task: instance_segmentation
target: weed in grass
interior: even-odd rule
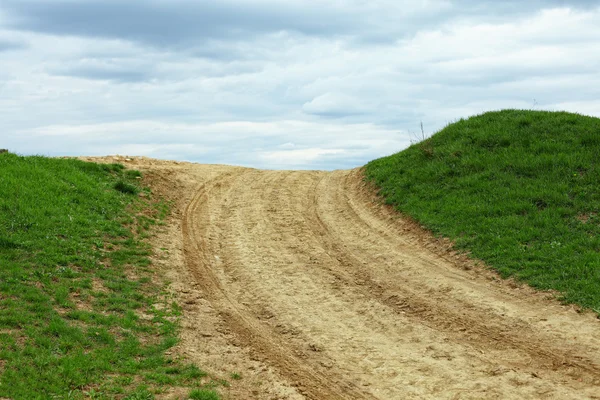
[[[488,263],[505,277],[513,276],[541,289],[554,289],[562,292],[565,301],[600,310],[600,186],[600,119],[562,112],[506,110],[488,113],[452,124],[431,137],[397,154],[370,162],[365,168],[366,177],[376,184],[387,203],[417,220],[436,234],[451,238],[457,247]]]
[[[115,183],[114,188],[120,192],[127,194],[129,194],[134,195],[139,193],[139,189],[135,186],[122,180],[120,180]]]
[[[137,388],[135,392],[131,394],[124,398],[124,400],[152,400],[154,399],[154,395],[150,392],[146,386],[141,386]]]
[[[193,390],[189,393],[188,398],[192,400],[219,400],[220,398],[217,392],[213,391],[214,390],[200,389],[196,389],[194,390]]]
[[[128,170],[126,171],[125,172],[125,176],[131,179],[138,179],[142,177],[142,175],[140,171],[136,170]]]

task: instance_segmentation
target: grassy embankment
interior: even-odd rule
[[[176,344],[179,309],[165,291],[165,282],[159,282],[148,257],[150,249],[144,240],[150,230],[168,211],[168,206],[152,198],[150,191],[139,187],[139,172],[126,170],[120,164],[102,165],[75,160],[26,157],[5,153],[0,155],[0,398],[24,399],[53,398],[78,399],[151,399],[168,388],[179,387],[195,399],[219,399],[213,388],[227,383],[214,380],[196,366],[166,356],[165,351]],[[141,191],[145,196],[135,196]]]
[[[365,169],[367,178],[380,187],[380,194],[400,211],[412,217],[434,233],[452,239],[456,247],[487,263],[505,277],[512,276],[540,289],[553,289],[562,292],[562,299],[600,312],[600,119],[562,112],[506,110],[488,113],[454,123],[429,138],[397,154],[370,162]]]

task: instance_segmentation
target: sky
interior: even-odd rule
[[[57,156],[118,154],[272,169],[341,169],[358,167],[375,158],[395,153],[457,120],[488,111],[509,108],[570,111],[600,117],[600,1],[523,0],[284,0],[0,0],[0,147],[19,153]]]

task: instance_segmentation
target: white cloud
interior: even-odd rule
[[[400,149],[407,146],[410,140],[408,133],[390,130],[371,124],[347,124],[294,121],[262,122],[243,121],[208,123],[170,123],[147,120],[139,120],[85,125],[56,125],[24,130],[7,137],[15,146],[27,145],[31,153],[40,154],[89,155],[126,154],[212,163],[225,163],[239,165],[251,165],[264,168],[326,169],[337,163],[349,168],[345,160],[359,160],[364,163],[378,156],[385,155],[391,149]],[[313,143],[319,143],[320,147],[315,147]]]
[[[366,103],[370,101],[369,99],[363,99],[343,94],[339,94],[329,92],[316,97],[309,102],[305,103],[302,108],[305,113],[317,115],[335,117],[343,117],[364,114],[368,112],[370,107]]]
[[[279,151],[271,151],[259,153],[258,156],[267,163],[282,166],[288,165],[292,167],[299,165],[309,165],[320,158],[330,155],[340,155],[346,152],[342,149],[333,149],[311,148],[306,149]]]

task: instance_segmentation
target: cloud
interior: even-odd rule
[[[8,51],[15,50],[25,49],[26,45],[25,44],[20,42],[2,39],[0,37],[0,53]]]
[[[91,65],[81,65],[79,66],[57,68],[49,71],[50,73],[58,75],[75,77],[96,80],[102,80],[125,83],[149,81],[152,76],[149,71],[143,70],[121,68],[108,65],[109,66]]]
[[[3,9],[9,15],[8,24],[9,28],[49,34],[123,39],[151,46],[184,48],[224,41],[250,41],[258,36],[282,32],[295,33],[316,37],[347,37],[356,45],[390,44],[403,37],[412,35],[416,30],[435,26],[453,11],[453,3],[448,0],[425,0],[406,2],[383,0],[368,2],[361,0],[351,0],[335,2],[323,0],[288,0],[284,2],[277,0],[223,0],[216,2],[188,0],[50,0],[4,0]],[[479,9],[471,4],[466,10],[473,11]],[[217,49],[216,55],[223,55]]]
[[[459,0],[454,2],[455,5],[473,13],[484,14],[492,14],[492,12],[497,12],[499,16],[514,13],[530,12],[542,9],[555,8],[566,8],[590,10],[598,8],[598,2],[587,0],[529,0],[525,2],[518,0],[505,0],[501,1],[489,0]]]
[[[368,112],[368,105],[364,103],[366,100],[342,94],[337,94],[329,92],[316,97],[309,102],[305,103],[302,108],[304,112],[320,116],[336,118],[352,116],[364,114]]]
[[[317,160],[325,158],[332,155],[342,155],[346,153],[346,151],[342,149],[307,148],[305,149],[286,150],[276,151],[267,151],[258,154],[259,158],[269,165],[287,166],[294,167],[300,165],[304,166],[314,164]]]
[[[45,0],[5,0],[4,8],[13,18],[10,27],[46,33],[127,39],[155,45],[174,45],[217,38],[240,38],[258,34],[285,30],[299,32],[310,35],[344,33],[356,20],[354,16],[343,9],[332,7],[326,2],[316,2],[314,6],[306,6],[303,2],[293,1],[283,3],[275,1],[221,1],[217,2],[134,0],[124,2],[119,0],[96,0],[82,1],[66,0],[49,2]]]
[[[180,0],[2,0],[0,7],[0,124],[3,146],[20,152],[56,155],[134,153],[157,157],[273,168],[348,168],[403,148],[419,135],[422,121],[427,135],[460,118],[499,108],[567,109],[600,116],[600,9],[595,2],[434,0],[403,2],[392,0],[365,0],[323,1],[230,0],[219,2]]]
[[[407,146],[410,139],[406,133],[384,129],[371,124],[327,124],[293,121],[267,122],[260,123],[245,121],[197,124],[167,123],[146,120],[86,125],[57,125],[31,129],[8,135],[6,142],[8,147],[17,149],[26,141],[29,150],[36,154],[59,155],[78,155],[133,154],[161,158],[195,161],[206,163],[224,163],[238,165],[251,165],[264,168],[329,169],[333,161],[340,169],[356,166],[347,160],[359,160],[362,164],[375,157],[385,155],[390,148],[399,149]],[[321,147],[314,147],[316,141]]]

